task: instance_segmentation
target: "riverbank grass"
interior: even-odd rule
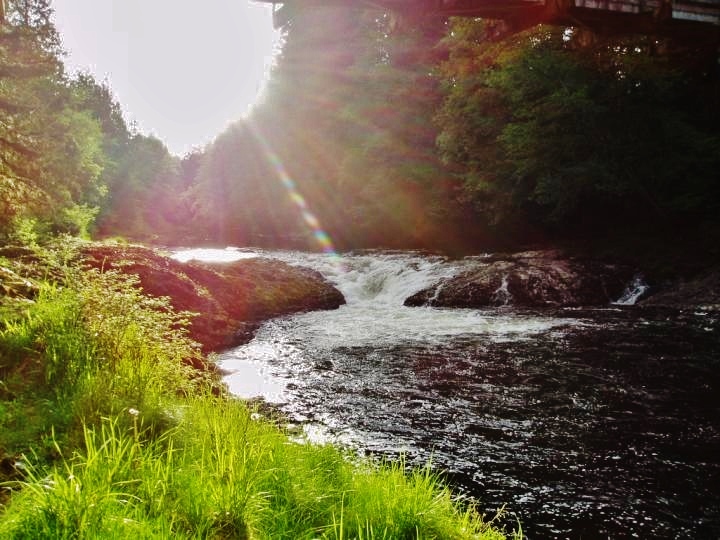
[[[281,429],[242,402],[214,395],[209,381],[184,367],[199,354],[197,346],[186,337],[187,315],[173,313],[166,300],[143,297],[134,279],[121,274],[73,271],[61,286],[44,284],[38,298],[23,313],[5,321],[0,332],[0,449],[6,470],[0,477],[0,538],[308,538],[346,539],[403,538],[506,538],[504,534],[483,521],[474,508],[455,499],[428,468],[406,473],[402,463],[385,463],[354,457],[335,448],[291,441]]]
[[[0,535],[4,538],[77,538],[142,538],[325,538],[330,539],[369,538],[479,538],[498,539],[506,537],[482,522],[472,508],[462,509],[428,469],[406,474],[400,465],[354,460],[331,447],[292,443],[271,424],[254,420],[251,412],[241,403],[207,397],[194,399],[183,411],[178,425],[152,440],[145,440],[142,431],[123,430],[118,419],[105,419],[99,426],[84,428],[84,447],[51,468],[31,466],[28,476],[0,522]]]

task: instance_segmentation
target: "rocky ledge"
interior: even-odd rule
[[[200,343],[206,352],[216,351],[248,341],[261,322],[277,316],[306,311],[337,308],[346,302],[341,293],[314,270],[289,265],[280,261],[263,258],[246,259],[229,263],[182,263],[148,248],[137,246],[117,246],[93,244],[82,248],[82,256],[90,267],[106,270],[115,269],[138,275],[143,290],[150,295],[169,297],[174,309],[197,313],[190,327],[191,337]]]
[[[558,251],[533,251],[510,254],[502,254],[478,258],[476,264],[470,264],[471,268],[453,277],[442,280],[408,298],[405,302],[405,306],[426,306],[472,308],[508,305],[523,307],[557,306],[564,307],[605,305],[620,298],[635,272],[629,267],[606,264],[600,262],[568,258]]]

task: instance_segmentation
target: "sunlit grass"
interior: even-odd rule
[[[145,438],[139,420],[137,429],[123,429],[118,418],[106,419],[99,426],[84,428],[84,447],[48,471],[41,467],[31,468],[27,481],[14,485],[21,488],[0,523],[0,535],[4,538],[74,538],[79,531],[85,538],[137,537],[146,538],[391,538],[501,539],[506,537],[483,523],[471,506],[461,507],[427,467],[407,475],[401,463],[380,463],[351,457],[332,447],[293,443],[270,423],[254,420],[251,411],[242,403],[200,396],[189,401],[177,426],[154,439]]]
[[[215,396],[201,378],[191,383],[184,360],[198,352],[184,331],[186,319],[172,311],[166,301],[142,297],[133,278],[112,273],[81,272],[62,286],[44,286],[35,305],[24,315],[5,322],[0,335],[0,451],[22,465],[16,473],[0,477],[0,538],[251,538],[255,539],[506,538],[503,534],[484,523],[470,503],[456,500],[429,467],[407,473],[402,462],[382,462],[353,456],[333,447],[293,442],[280,428],[240,401]]]

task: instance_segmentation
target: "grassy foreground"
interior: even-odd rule
[[[238,401],[212,395],[211,382],[188,369],[188,360],[200,354],[186,332],[187,315],[172,312],[167,301],[141,295],[134,278],[111,272],[64,270],[63,286],[43,284],[38,299],[21,310],[5,308],[0,330],[0,454],[3,464],[0,489],[0,538],[225,538],[312,539],[506,538],[505,534],[483,521],[471,505],[455,499],[428,468],[407,473],[401,463],[385,463],[352,457],[333,447],[292,442],[278,427]]]

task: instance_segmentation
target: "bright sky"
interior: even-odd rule
[[[209,142],[231,122],[241,118],[257,99],[270,65],[277,35],[272,26],[270,5],[240,0],[53,0],[56,25],[63,39],[64,47],[69,53],[66,63],[70,70],[89,70],[100,81],[107,79],[129,121],[135,121],[142,133],[153,134],[165,142],[171,152],[180,155]]]

